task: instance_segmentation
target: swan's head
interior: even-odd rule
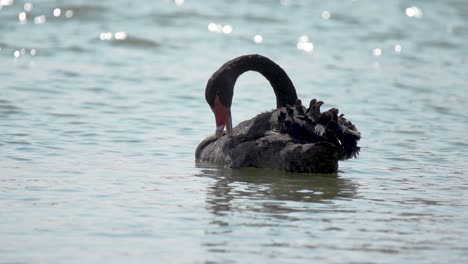
[[[220,73],[217,72],[209,79],[205,90],[205,97],[207,102],[210,106],[215,116],[216,124],[216,136],[219,137],[223,135],[224,128],[226,128],[228,136],[232,136],[232,124],[231,113],[230,108],[232,104],[233,93],[233,89],[236,78],[232,78],[232,72],[230,71]]]
[[[215,116],[216,128],[216,129],[215,133],[217,137],[222,137],[223,133],[225,126],[227,131],[228,136],[232,136],[232,123],[230,107],[224,105],[220,100],[219,94],[216,94],[213,105],[212,110]]]

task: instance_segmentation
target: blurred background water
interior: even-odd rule
[[[271,0],[253,1],[124,1],[43,0],[38,1],[0,0],[0,263],[7,263],[151,263],[158,262],[197,263],[294,262],[361,263],[459,263],[468,261],[467,170],[468,28],[468,4],[465,0],[390,1],[352,0],[342,1]],[[363,134],[362,153],[358,159],[341,162],[338,175],[289,174],[279,171],[251,169],[233,170],[194,163],[194,149],[204,137],[214,132],[214,117],[204,99],[205,84],[212,73],[227,60],[247,53],[258,53],[269,57],[282,66],[291,77],[303,102],[317,97],[325,102],[325,108],[336,107],[357,125]],[[232,111],[235,124],[275,106],[274,93],[260,74],[248,72],[238,80]]]

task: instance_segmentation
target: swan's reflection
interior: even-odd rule
[[[208,187],[207,192],[206,204],[207,210],[216,215],[223,215],[230,212],[250,210],[256,212],[263,212],[277,215],[286,213],[296,211],[298,206],[303,209],[305,207],[292,202],[321,203],[325,203],[330,202],[334,199],[346,199],[353,198],[356,194],[357,185],[348,179],[344,179],[335,174],[325,175],[297,174],[276,170],[247,168],[238,170],[233,170],[206,164],[196,164],[202,170],[198,176],[214,179],[214,182]]]
[[[292,231],[293,237],[304,235],[302,231],[297,235],[298,225],[306,229],[312,227],[309,223],[320,223],[329,219],[328,215],[338,209],[339,205],[332,204],[339,199],[351,199],[357,195],[357,185],[351,180],[342,178],[337,175],[323,175],[295,174],[277,170],[259,169],[247,169],[233,170],[205,164],[196,164],[200,169],[199,177],[209,178],[212,182],[208,184],[206,192],[206,209],[212,215],[205,230],[206,241],[201,244],[211,252],[229,253],[243,245],[237,238],[241,237],[242,239],[258,232],[264,234],[263,241],[266,251],[272,245],[278,246],[275,241],[280,233],[285,234],[284,230]],[[281,244],[281,247],[288,247],[288,244]],[[305,234],[307,238],[311,234]]]

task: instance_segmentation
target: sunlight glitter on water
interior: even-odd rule
[[[24,6],[24,11],[29,12],[31,12],[33,8],[33,5],[30,3],[25,3]]]
[[[175,5],[180,6],[182,6],[184,4],[184,0],[174,0]]]
[[[313,43],[309,41],[309,37],[305,35],[302,35],[299,39],[297,44],[297,48],[306,52],[313,52],[314,48],[314,47]]]
[[[14,2],[14,0],[0,0],[0,6],[12,6]]]
[[[375,48],[372,50],[372,54],[376,57],[378,57],[382,55],[382,50],[379,48]]]
[[[394,44],[394,49],[395,53],[400,54],[402,50],[402,46],[400,44],[396,44],[395,46]]]
[[[125,40],[128,36],[129,35],[125,32],[117,32],[114,34],[114,38],[117,40]]]
[[[111,40],[112,38],[112,33],[110,32],[101,32],[99,38],[102,40]]]
[[[321,17],[326,20],[330,19],[331,18],[331,14],[330,12],[325,10],[325,11],[322,12]]]
[[[263,37],[260,35],[258,34],[254,36],[253,41],[258,44],[262,43],[263,41]]]
[[[53,11],[54,18],[55,17],[59,17],[61,14],[61,9],[59,8],[55,8]]]
[[[233,29],[234,28],[230,25],[225,25],[213,23],[209,23],[208,25],[208,29],[210,32],[221,33],[228,34],[232,33]]]
[[[114,34],[111,32],[102,32],[101,34],[100,32],[99,39],[102,40],[113,40],[111,39],[120,40],[124,40],[128,38],[128,33],[126,32],[115,32]]]
[[[405,13],[408,17],[421,18],[423,15],[423,13],[421,9],[415,6],[413,6],[405,9]]]
[[[25,12],[21,12],[20,14],[19,12],[18,18],[21,24],[26,24],[27,22],[27,14]]]
[[[46,17],[43,15],[39,16],[34,17],[34,23],[37,24],[44,24],[46,21]]]
[[[74,11],[72,10],[67,10],[65,13],[65,17],[68,18],[72,18],[74,14]]]

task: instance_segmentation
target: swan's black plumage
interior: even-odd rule
[[[256,71],[262,74],[270,83],[275,93],[277,102],[277,108],[288,105],[293,105],[297,99],[297,96],[295,88],[292,82],[284,70],[274,62],[268,58],[260,55],[243,55],[227,62],[218,69],[211,77],[208,81],[205,92],[205,97],[209,105],[213,107],[215,95],[218,91],[221,101],[225,106],[230,107],[232,103],[233,91],[235,83],[240,75],[247,71]]]
[[[260,114],[253,118],[242,122],[233,129],[232,136],[223,135],[222,137],[211,136],[202,141],[197,148],[195,155],[197,160],[230,166],[234,168],[247,167],[256,167],[275,168],[295,172],[333,173],[338,170],[338,161],[358,156],[360,148],[356,145],[360,137],[360,133],[353,124],[342,115],[338,116],[339,110],[334,108],[321,113],[322,102],[312,98],[307,109],[302,105],[302,101],[298,99],[294,85],[282,68],[269,59],[260,55],[246,55],[234,59],[226,63],[212,75],[207,84],[205,94],[208,104],[213,108],[215,97],[218,96],[222,104],[229,108],[232,103],[233,91],[236,80],[242,73],[251,70],[261,73],[270,83],[275,93],[277,101],[277,109],[272,111]]]

